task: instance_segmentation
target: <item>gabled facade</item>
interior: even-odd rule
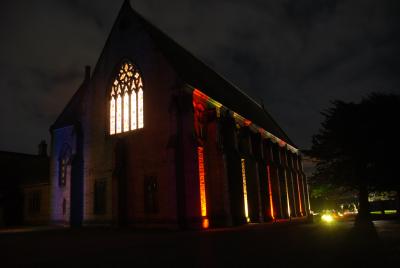
[[[51,163],[52,221],[70,225],[93,224],[111,224],[143,226],[190,227],[230,226],[252,222],[258,222],[307,216],[309,212],[307,186],[298,151],[288,137],[264,109],[132,10],[128,1],[125,1],[92,74],[87,68],[84,82],[57,120],[51,127],[52,143]]]

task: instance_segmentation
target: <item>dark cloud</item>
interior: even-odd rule
[[[309,147],[311,135],[316,132],[322,118],[319,112],[327,107],[332,99],[356,101],[372,91],[399,92],[400,36],[399,1],[349,0],[316,0],[246,1],[232,0],[218,1],[174,0],[166,1],[144,0],[132,0],[131,4],[139,12],[185,47],[240,87],[257,101],[262,101],[270,112],[297,144],[301,148]],[[17,151],[34,152],[40,139],[48,137],[48,127],[56,118],[77,88],[83,77],[83,65],[95,64],[121,5],[122,1],[91,0],[37,1],[10,1],[3,1],[0,19],[0,33],[3,38],[0,44],[0,121],[2,128],[0,135],[0,149]]]

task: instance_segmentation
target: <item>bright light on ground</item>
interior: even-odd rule
[[[325,222],[330,223],[333,221],[333,217],[331,215],[327,214],[323,214],[321,217],[321,220]]]

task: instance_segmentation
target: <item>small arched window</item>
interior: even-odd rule
[[[58,175],[59,186],[61,187],[65,186],[67,182],[68,172],[68,166],[70,165],[71,151],[70,147],[66,144],[64,144],[59,157],[59,177]]]
[[[125,61],[120,68],[112,85],[110,96],[110,135],[113,135],[134,130],[144,128],[143,100],[143,85],[142,78],[137,68],[132,63]]]

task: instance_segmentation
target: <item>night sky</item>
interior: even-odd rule
[[[299,148],[308,148],[311,143],[311,136],[318,130],[322,117],[319,112],[327,107],[332,99],[358,101],[370,92],[385,92],[400,93],[400,1],[350,0],[346,1],[320,0],[244,1],[182,0],[157,1],[153,0],[131,0],[131,6],[170,36],[256,100],[263,101],[268,110]],[[0,11],[0,125],[0,150],[36,153],[40,139],[50,139],[49,128],[82,81],[84,65],[91,65],[93,69],[123,1],[76,0],[36,1],[2,0]]]

